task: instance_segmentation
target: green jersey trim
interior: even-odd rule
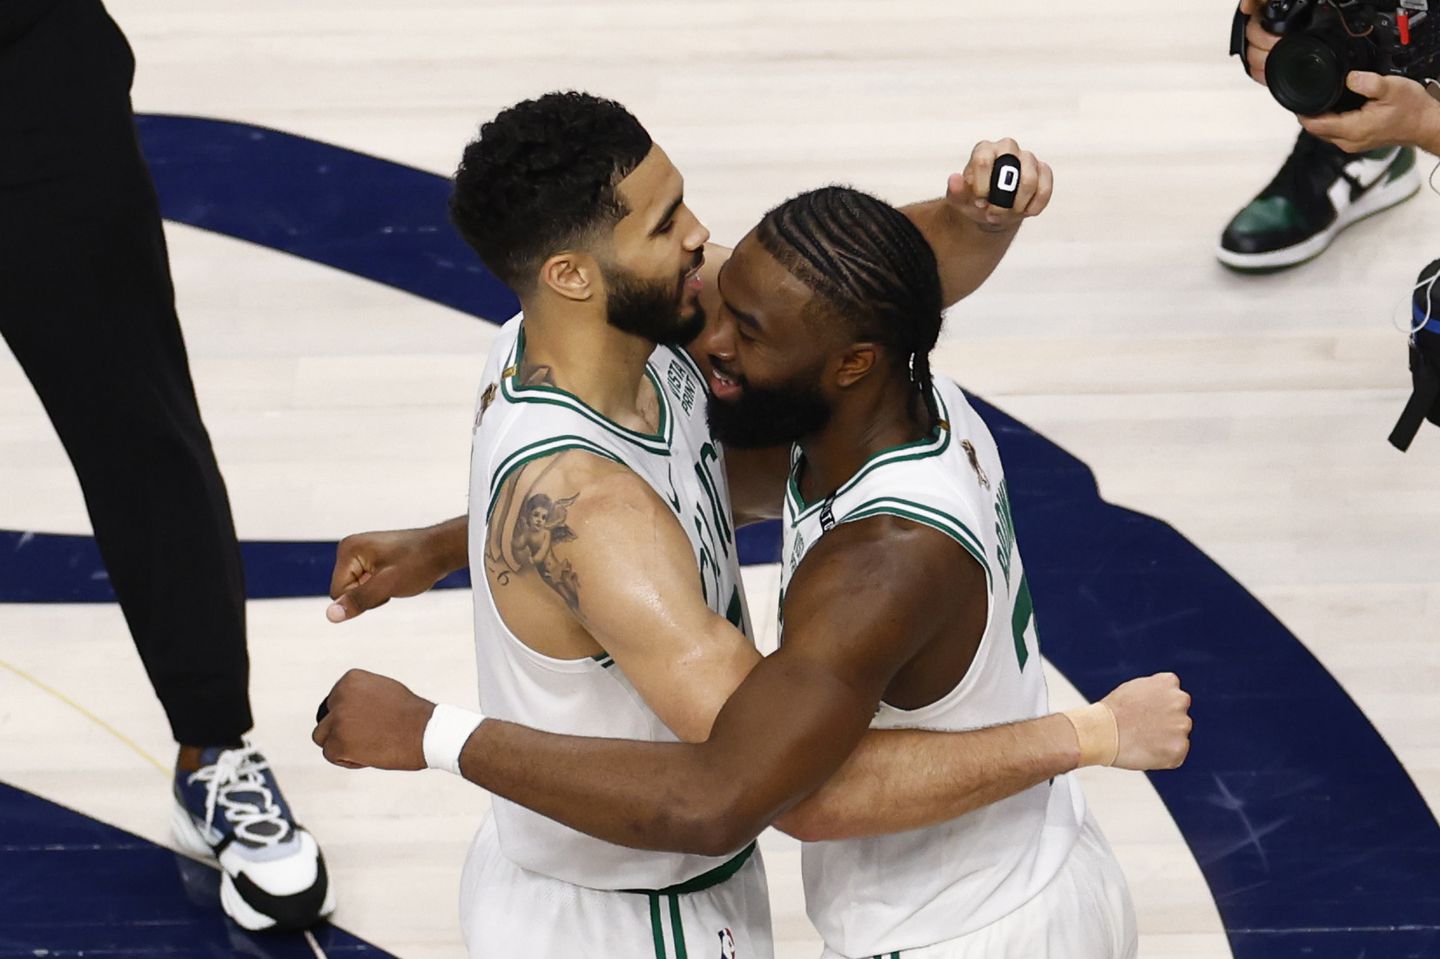
[[[656,392],[660,411],[660,422],[656,433],[648,434],[621,426],[593,409],[573,394],[556,387],[545,385],[524,386],[519,383],[519,370],[523,357],[525,331],[522,325],[517,335],[515,347],[500,379],[502,395],[510,402],[544,403],[569,408],[616,435],[652,453],[669,456],[674,429],[674,419],[670,411],[668,397],[657,374],[647,361],[645,368],[645,375]]]
[[[947,449],[951,438],[948,410],[938,390],[934,394],[941,419],[928,436],[916,441],[887,448],[872,455],[855,474],[826,499],[835,499],[852,489],[867,475],[882,466],[894,463],[940,455]],[[804,454],[795,456],[786,486],[787,503],[794,516],[792,522],[797,523],[822,506],[825,501],[807,504],[800,492],[797,480]]]
[[[661,889],[627,889],[622,892],[651,895],[686,895],[708,890],[732,878],[749,860],[755,852],[757,843],[753,842],[747,847],[725,862],[687,881]]]
[[[686,945],[678,894],[648,893],[652,936],[657,959],[670,959],[665,947],[660,900],[663,894],[667,899],[674,959],[688,959],[688,951]]]
[[[656,959],[668,959],[665,947],[661,919],[658,894],[653,892],[648,894],[650,911],[651,926]]]
[[[952,515],[927,505],[896,497],[884,497],[866,501],[837,520],[840,524],[880,515],[891,515],[929,526],[949,536],[955,540],[975,558],[986,572],[987,580],[993,588],[993,575],[982,543],[963,521]]]
[[[706,385],[707,379],[697,362],[688,352],[685,348],[667,345],[667,349],[681,359],[682,361],[699,380],[699,384],[703,387]]]
[[[684,936],[683,923],[680,912],[678,896],[672,893],[669,897],[669,907],[672,935],[675,951],[675,959],[688,959],[687,949]]]
[[[487,522],[491,519],[501,489],[510,476],[533,460],[569,450],[581,450],[624,465],[618,456],[584,437],[573,435],[567,435],[544,439],[520,448],[503,460],[492,479],[486,513]]]

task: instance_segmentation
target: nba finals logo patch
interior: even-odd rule
[[[961,445],[964,450],[981,486],[988,491],[992,488],[987,475],[979,463],[977,451],[969,440],[962,440]]]
[[[719,959],[736,959],[737,954],[734,937],[732,932],[728,927],[719,931],[720,950]]]
[[[480,408],[476,415],[474,423],[474,429],[478,430],[482,424],[483,418],[486,412],[493,403],[497,389],[496,384],[490,384],[485,390],[482,395]]]

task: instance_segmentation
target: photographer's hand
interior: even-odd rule
[[[1434,152],[1440,151],[1440,101],[1436,101],[1420,83],[1404,77],[1354,71],[1347,76],[1348,89],[1367,98],[1369,102],[1359,109],[1342,113],[1300,118],[1301,125],[1312,134],[1328,141],[1349,153],[1360,153],[1383,146],[1412,145]]]
[[[1240,12],[1249,16],[1245,34],[1246,42],[1245,56],[1247,71],[1253,80],[1263,86],[1267,86],[1264,72],[1269,53],[1280,38],[1264,29],[1258,16],[1264,0],[1240,0],[1239,8]]]

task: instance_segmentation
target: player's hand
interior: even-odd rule
[[[327,619],[336,623],[351,619],[370,609],[383,605],[392,598],[415,596],[430,589],[449,572],[434,541],[433,528],[356,533],[339,541],[329,594],[334,601],[326,610]]]
[[[1015,140],[1007,138],[997,141],[982,141],[976,144],[966,167],[961,173],[950,175],[947,184],[946,200],[955,210],[988,232],[1001,232],[1015,228],[1025,219],[1039,215],[1049,204],[1053,189],[1053,174],[1050,166],[1019,147]],[[1013,208],[1007,209],[989,204],[990,185],[995,160],[1006,154],[1013,154],[1021,161],[1020,182]]]
[[[1265,0],[1241,0],[1239,6],[1241,12],[1250,16],[1245,32],[1246,44],[1245,53],[1246,69],[1253,80],[1263,86],[1267,86],[1264,70],[1269,53],[1280,39],[1278,35],[1269,32],[1262,27],[1259,16]]]
[[[436,704],[418,696],[398,681],[359,669],[350,669],[333,687],[325,700],[328,711],[312,732],[312,740],[321,747],[326,761],[347,768],[369,767],[393,770],[417,770],[426,768],[423,746],[424,732]]]
[[[1172,673],[1162,673],[1126,682],[1103,699],[1115,716],[1119,734],[1119,753],[1113,766],[1133,770],[1172,769],[1182,765],[1189,751],[1189,739],[1193,724],[1188,714],[1191,703],[1191,696],[1181,688],[1178,677]]]
[[[1423,85],[1406,77],[1382,75],[1355,70],[1347,75],[1347,87],[1369,100],[1361,108],[1348,112],[1300,118],[1301,125],[1312,134],[1328,141],[1349,153],[1359,153],[1385,146],[1400,145],[1418,145],[1428,148],[1440,141],[1440,103],[1433,99]]]

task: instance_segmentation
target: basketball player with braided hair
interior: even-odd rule
[[[812,895],[844,907],[842,935],[826,934],[838,956],[926,947],[991,927],[1049,889],[1085,914],[1024,913],[1040,944],[1067,942],[1067,956],[1121,956],[1133,938],[1121,886],[1079,895],[1074,887],[1090,881],[1071,854],[1086,838],[1083,802],[1066,774],[1084,764],[1171,768],[1188,749],[1188,701],[1172,675],[1133,681],[1075,716],[1048,715],[1027,596],[994,445],[953,384],[931,385],[928,364],[944,304],[988,275],[995,250],[943,225],[950,199],[902,213],[854,191],[828,190],[783,204],[732,253],[704,247],[720,278],[692,286],[693,257],[658,255],[671,231],[693,251],[708,238],[680,199],[678,176],[660,151],[628,136],[633,165],[620,175],[612,219],[537,241],[511,263],[477,241],[516,283],[526,312],[502,330],[486,374],[475,443],[469,549],[474,573],[482,706],[499,719],[425,701],[394,680],[352,670],[332,691],[314,737],[335,764],[399,769],[448,768],[496,794],[494,818],[472,845],[461,902],[471,954],[714,955],[769,955],[764,883],[752,841],[769,824],[857,857],[835,871],[855,885]],[[746,642],[732,527],[781,508],[755,499],[739,466],[750,451],[798,440],[789,496],[783,647],[764,662]],[[575,382],[621,409],[640,403],[639,415],[608,418],[568,387]],[[686,350],[664,345],[698,311],[710,321]],[[529,189],[491,171],[475,187],[513,198]],[[891,487],[897,475],[911,499],[880,495],[854,503],[847,494]],[[870,883],[889,870],[905,882],[877,898]],[[347,599],[386,568],[370,556]]]

